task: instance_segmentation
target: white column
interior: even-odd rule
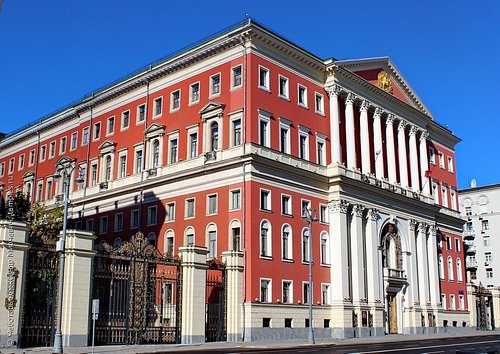
[[[410,288],[408,294],[409,306],[411,306],[419,304],[419,272],[417,264],[417,252],[416,229],[416,221],[410,218],[408,225],[409,225],[410,255],[411,256],[410,263],[410,269],[408,269],[408,279],[410,283]]]
[[[421,178],[422,192],[426,195],[430,195],[430,181],[428,177],[426,177],[426,172],[429,168],[428,164],[427,145],[427,138],[429,134],[426,131],[422,132],[419,140],[420,160],[420,170]]]
[[[370,209],[367,214],[368,219],[366,229],[366,268],[368,273],[367,276],[367,286],[368,302],[371,304],[380,303],[383,295],[380,292],[380,288],[379,283],[382,278],[379,272],[379,267],[378,250],[379,246],[377,230],[377,225],[378,213],[376,209]]]
[[[437,243],[436,234],[436,229],[434,225],[429,226],[428,249],[429,278],[430,298],[431,305],[437,307],[438,302],[440,302],[440,285],[438,265]]]
[[[411,184],[412,190],[418,192],[420,191],[419,186],[419,177],[418,162],[417,145],[416,141],[417,127],[412,124],[409,134],[409,150],[410,166]]]
[[[340,88],[338,85],[334,85],[327,88],[327,91],[329,95],[330,120],[331,140],[331,163],[339,163],[343,160],[341,158],[340,143],[340,130],[339,126],[340,122],[339,115],[339,108],[338,97],[340,92]]]
[[[356,154],[355,131],[354,118],[354,102],[356,97],[353,93],[349,93],[346,99],[345,106],[346,145],[347,155],[347,168],[352,169],[357,169]]]
[[[354,205],[352,212],[352,220],[350,229],[351,233],[351,248],[352,278],[352,292],[353,304],[358,305],[366,302],[365,279],[364,268],[365,270],[364,248],[365,246],[363,242],[362,231],[362,217],[364,206],[360,205]]]
[[[370,153],[370,143],[368,121],[368,111],[369,103],[367,100],[363,100],[360,109],[360,132],[361,152],[361,156],[362,174],[371,174]]]
[[[404,120],[400,120],[398,127],[398,154],[399,160],[400,182],[401,186],[407,189],[409,185],[408,176],[408,170],[406,141],[406,137],[405,128],[408,123]]]
[[[243,267],[243,253],[234,251],[226,251],[222,253],[223,262],[226,264],[227,294],[226,310],[227,316],[227,322],[226,326],[227,330],[227,341],[232,342],[241,340],[242,336],[242,320],[243,284],[244,281],[243,276],[244,265]]]
[[[383,110],[380,108],[376,108],[374,114],[373,118],[374,146],[375,171],[375,174],[378,179],[384,178],[384,159],[382,149],[383,148],[382,141],[381,114],[382,116]]]
[[[394,137],[394,132],[393,123],[395,118],[393,114],[389,114],[386,119],[386,140],[387,156],[388,174],[388,178],[390,183],[397,183],[396,164],[395,148]]]
[[[428,276],[429,272],[428,265],[428,257],[426,228],[426,224],[422,223],[419,223],[417,231],[417,257],[418,269],[419,279],[418,277],[419,285],[419,295],[420,303],[422,307],[426,306],[427,302],[429,301],[428,292]]]

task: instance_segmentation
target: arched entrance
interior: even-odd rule
[[[385,323],[387,333],[392,334],[397,334],[401,332],[400,323],[402,323],[402,301],[401,290],[408,284],[403,266],[403,256],[401,238],[394,223],[389,223],[383,228],[382,233],[380,248],[382,252],[382,262],[384,282],[384,290],[386,302],[385,307],[386,312]]]

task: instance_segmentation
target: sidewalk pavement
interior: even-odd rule
[[[244,342],[217,342],[197,344],[174,344],[152,345],[118,345],[96,346],[93,353],[100,354],[114,353],[127,354],[143,353],[186,352],[201,352],[205,350],[222,349],[227,349],[228,352],[235,348],[258,349],[303,348],[310,346],[306,340],[288,340]],[[471,330],[470,332],[452,333],[416,334],[405,334],[343,339],[335,339],[321,338],[316,340],[316,345],[320,346],[329,345],[346,345],[360,343],[370,344],[399,341],[403,342],[405,341],[420,340],[469,336],[481,336],[495,334],[499,334],[500,331],[475,331]],[[52,354],[52,347],[36,347],[34,348],[24,348],[20,349],[0,348],[0,354]],[[64,353],[71,354],[83,354],[92,353],[92,347],[68,347],[63,349]]]

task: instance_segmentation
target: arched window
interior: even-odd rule
[[[152,154],[153,152],[152,160],[152,168],[156,168],[159,167],[160,149],[160,145],[159,140],[155,139],[152,144]]]
[[[165,234],[164,243],[164,252],[167,257],[173,257],[174,253],[174,239],[175,241],[174,233],[172,230],[168,230]]]
[[[308,228],[304,228],[302,232],[302,261],[305,262],[309,262],[309,230]]]
[[[458,258],[457,257],[456,264],[457,279],[460,283],[461,282],[463,281],[462,272],[462,267],[461,260]]]
[[[325,232],[324,231],[321,235],[320,242],[320,249],[321,263],[324,264],[330,264],[329,243],[329,235]]]
[[[439,273],[439,277],[440,279],[444,279],[444,267],[443,258],[441,254],[438,257],[439,269],[438,267]]]
[[[286,260],[290,260],[293,259],[292,246],[293,242],[292,241],[292,232],[290,227],[288,224],[284,224],[282,228],[282,258]]]
[[[215,224],[211,224],[207,227],[206,244],[209,252],[208,253],[208,258],[215,258],[217,255],[217,228]]]
[[[271,230],[270,225],[268,221],[262,221],[260,229],[260,251],[261,249],[260,255],[263,256],[271,256]]]
[[[106,181],[110,181],[112,176],[111,177],[112,161],[111,156],[107,155],[105,159],[105,179]]]
[[[152,246],[156,247],[156,237],[155,233],[151,232],[152,233],[149,233],[147,237],[148,243],[148,245],[152,245]]]
[[[210,125],[211,139],[210,151],[214,151],[218,150],[219,146],[219,134],[218,123],[216,122],[214,122]]]
[[[238,220],[235,220],[231,222],[229,230],[229,237],[228,241],[231,246],[231,250],[236,251],[240,251],[241,249],[241,229],[240,224]]]
[[[192,227],[188,227],[185,231],[185,237],[184,244],[187,246],[194,246],[195,244],[195,233],[193,228]]]
[[[448,257],[447,261],[448,271],[448,279],[450,280],[454,280],[454,271],[453,262],[451,257]]]

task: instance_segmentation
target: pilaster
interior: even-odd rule
[[[354,93],[349,93],[346,99],[345,103],[346,139],[347,161],[347,168],[352,169],[357,169],[356,151],[355,136],[354,111],[354,102],[356,97]]]
[[[232,342],[241,340],[242,330],[242,323],[243,281],[244,281],[243,274],[244,267],[243,264],[243,252],[227,251],[222,253],[222,261],[226,264],[227,294],[226,310],[227,316],[227,341]]]
[[[409,136],[409,152],[410,164],[411,186],[413,191],[418,192],[420,191],[419,182],[418,155],[417,152],[417,145],[416,141],[417,127],[412,125],[410,129]]]
[[[340,144],[340,131],[339,106],[338,99],[340,92],[340,88],[338,85],[334,85],[327,88],[327,91],[329,95],[330,120],[331,142],[331,159],[332,163],[341,163]]]
[[[394,137],[394,130],[393,123],[395,119],[394,114],[389,114],[386,119],[386,137],[387,157],[388,175],[388,179],[390,183],[397,183],[396,164],[395,146]]]
[[[384,155],[382,149],[383,149],[382,140],[382,136],[381,117],[383,110],[377,107],[375,110],[373,117],[374,146],[375,174],[378,179],[382,179],[384,176]]]
[[[361,153],[361,164],[362,170],[361,168],[363,174],[371,174],[370,151],[370,142],[368,122],[368,111],[369,103],[367,100],[363,100],[360,109],[360,131]]]
[[[428,266],[428,254],[427,245],[426,228],[426,224],[420,222],[417,229],[417,257],[419,280],[419,300],[422,307],[426,307],[429,300],[428,292],[429,290],[428,283],[429,285],[428,278],[429,271]]]
[[[420,172],[421,178],[422,192],[426,195],[430,195],[430,182],[426,174],[429,168],[428,164],[427,143],[427,138],[429,134],[424,131],[421,135],[419,139],[420,161]]]
[[[407,123],[405,120],[400,120],[398,127],[398,153],[399,167],[400,183],[403,188],[408,188],[409,184],[408,175],[407,148],[406,147],[406,134],[405,130]]]

